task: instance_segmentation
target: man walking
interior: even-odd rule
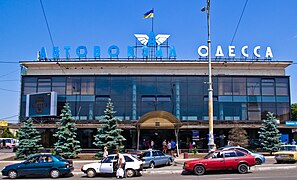
[[[118,157],[118,169],[121,168],[122,168],[124,172],[124,176],[122,177],[125,177],[126,176],[125,167],[126,164],[124,156],[118,151],[120,150],[117,150],[116,153]],[[116,178],[121,178],[119,177],[118,177]]]

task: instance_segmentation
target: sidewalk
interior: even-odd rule
[[[3,152],[5,153],[0,152],[0,160],[1,160],[15,156],[15,153],[13,152]]]

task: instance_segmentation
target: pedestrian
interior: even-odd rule
[[[107,148],[108,147],[104,146],[103,158],[107,158],[108,154]]]
[[[165,153],[166,155],[167,147],[167,142],[165,138],[164,141],[162,143],[163,149],[163,153]]]
[[[292,145],[295,145],[296,143],[296,142],[293,138],[292,140]]]
[[[171,156],[174,157],[175,157],[176,144],[172,138],[171,143]]]
[[[154,149],[154,141],[152,139],[150,145],[151,145],[151,149]]]
[[[119,150],[116,150],[116,153],[118,157],[118,163],[117,161],[118,167],[119,170],[121,168],[122,169],[124,173],[123,177],[117,176],[117,178],[122,178],[126,176],[125,168],[126,162],[124,157],[123,154],[120,153]]]
[[[169,153],[171,153],[171,143],[172,142],[168,141],[167,148]]]
[[[190,142],[189,145],[189,152],[192,152],[193,146],[192,142]]]

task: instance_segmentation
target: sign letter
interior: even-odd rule
[[[259,48],[260,50],[260,46],[256,46],[254,49],[254,55],[258,58],[260,58],[261,57],[259,53],[258,52]]]
[[[127,50],[127,54],[128,58],[132,57],[133,59],[135,57],[134,50],[134,46],[128,46]]]
[[[156,57],[159,58],[157,57],[162,58],[162,51],[160,46],[158,46],[156,52]]]
[[[70,46],[64,46],[66,57],[68,60],[70,57],[70,52],[69,52],[71,48]]]
[[[234,53],[235,46],[230,46],[228,47],[229,51],[229,53],[228,51],[229,55],[228,53],[229,57],[235,57],[235,51]]]
[[[247,46],[243,46],[241,50],[242,57],[243,56],[245,57],[248,58],[248,55],[246,49],[249,47]]]
[[[100,51],[100,47],[98,46],[94,46],[94,58],[97,59],[95,58],[100,58],[100,54],[101,56]]]
[[[176,51],[174,46],[172,46],[170,47],[169,58],[176,58]]]
[[[208,53],[208,47],[204,45],[203,45],[198,48],[198,52],[199,56],[203,57],[207,57]],[[201,52],[202,49],[205,49],[206,52],[204,53]]]
[[[40,52],[39,59],[39,60],[42,59],[46,59],[47,57],[46,53],[46,49],[43,47],[42,47]]]
[[[149,53],[149,48],[147,46],[143,46],[142,49],[142,54],[143,58],[147,58]]]
[[[267,47],[266,49],[266,53],[265,57],[268,58],[273,58],[273,54],[271,48],[272,47]]]
[[[76,53],[79,58],[86,58],[87,56],[87,50],[86,46],[80,46],[76,49]],[[84,52],[81,52],[82,51]]]
[[[115,57],[119,57],[118,56],[120,52],[119,47],[115,45],[113,45],[109,47],[108,52],[108,53],[111,58]]]
[[[58,59],[60,54],[59,49],[59,47],[53,47],[53,57],[54,59]]]
[[[221,46],[217,46],[216,55],[214,56],[219,57],[223,57],[224,55],[222,49],[222,47]]]

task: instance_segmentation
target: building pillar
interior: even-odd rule
[[[132,118],[130,119],[135,120],[137,119],[137,105],[136,107],[137,101],[137,93],[136,89],[137,90],[136,86],[136,82],[133,82],[132,89]]]
[[[180,114],[180,85],[178,80],[175,85],[175,89],[176,87],[175,92],[176,92],[175,103],[176,110],[175,111],[175,115],[177,119],[181,119]]]
[[[177,157],[178,155],[179,157],[179,139],[178,138],[179,130],[176,126],[175,130],[176,142]]]
[[[139,150],[139,147],[140,143],[139,145],[140,137],[140,127],[137,126],[137,150]]]

